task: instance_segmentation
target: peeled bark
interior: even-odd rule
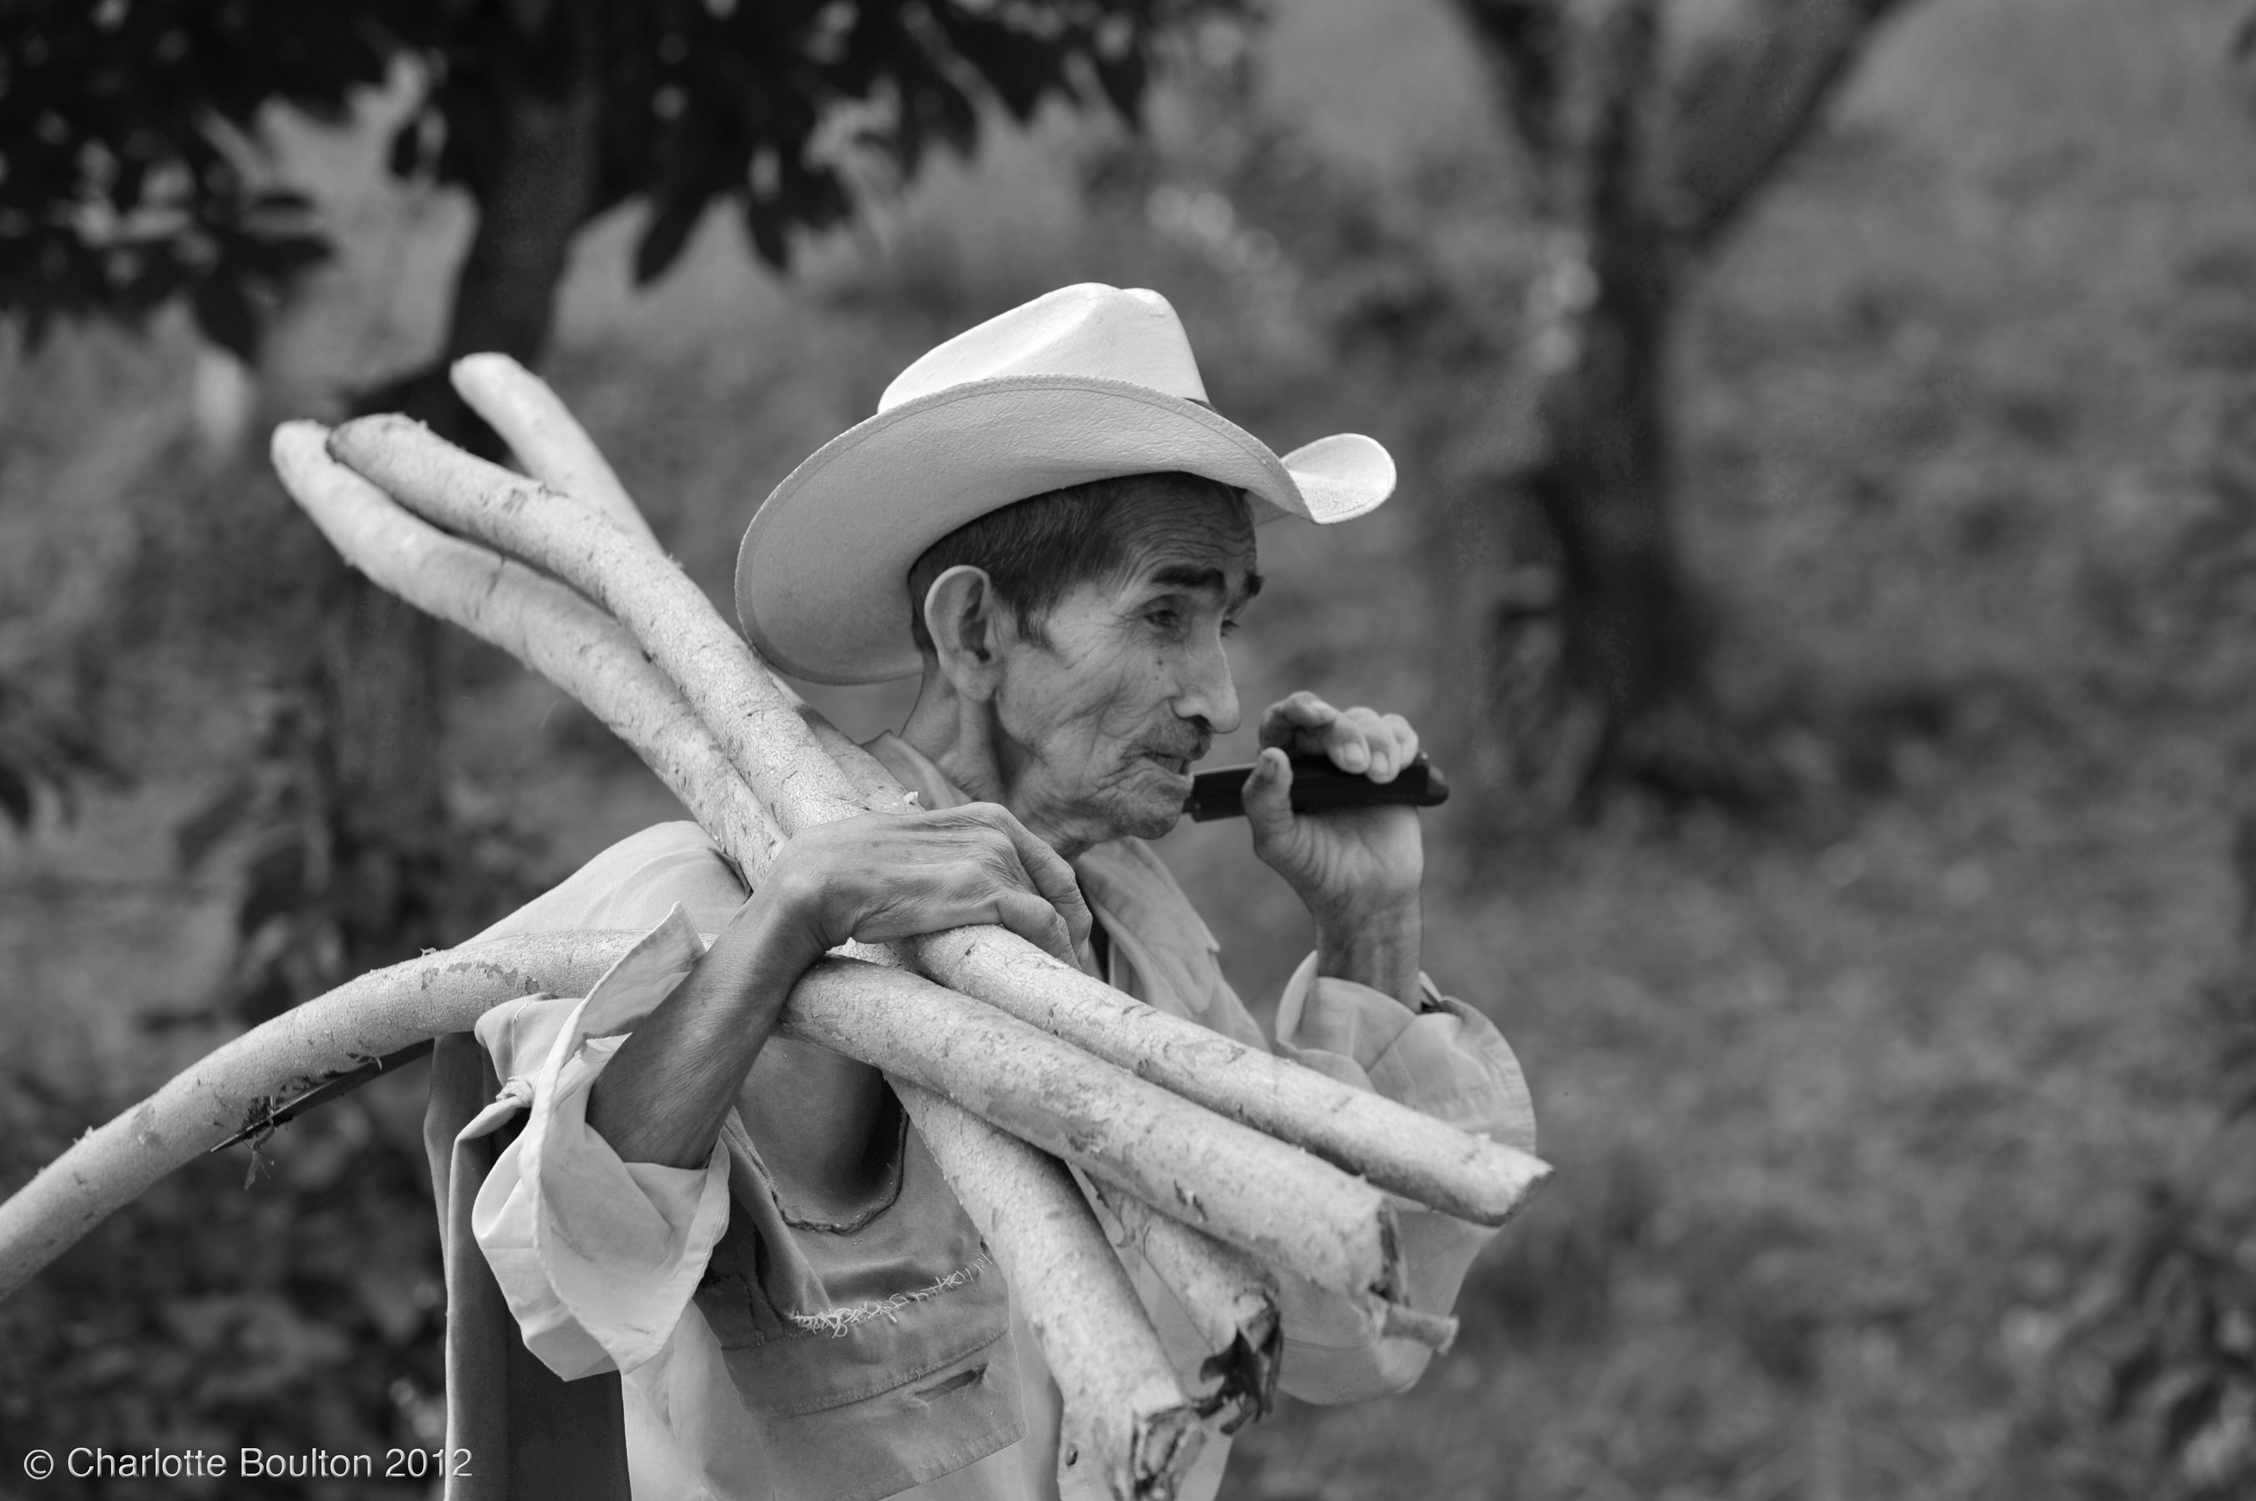
[[[1060,1482],[1094,1464],[1109,1496],[1167,1501],[1205,1440],[1195,1408],[1185,1399],[1125,1271],[1101,1234],[1092,1243],[1083,1226],[1089,1214],[1076,1184],[1060,1164],[1007,1135],[981,1127],[974,1118],[927,1090],[905,1084],[899,1092],[920,1134],[997,1258],[1042,1346],[1063,1399],[1065,1418],[1059,1453]],[[1029,1198],[1019,1186],[1031,1181],[1046,1187],[1041,1198]]]
[[[1159,1211],[1134,1196],[1098,1186],[1099,1198],[1119,1229],[1116,1244],[1139,1255],[1181,1305],[1212,1352],[1200,1374],[1218,1385],[1202,1405],[1209,1415],[1227,1408],[1233,1411],[1219,1426],[1226,1435],[1271,1411],[1282,1360],[1283,1334],[1276,1278],[1248,1254]]]
[[[723,622],[701,590],[661,552],[591,507],[456,449],[421,425],[400,417],[376,416],[343,423],[328,440],[332,455],[431,521],[516,556],[576,587],[626,627],[684,694],[763,803],[786,832],[866,812],[843,774],[816,748],[795,705],[778,689],[746,643]]]
[[[308,421],[279,426],[271,443],[274,464],[287,489],[345,559],[371,581],[432,616],[452,623],[507,652],[572,695],[629,745],[738,861],[757,849],[762,867],[780,837],[672,683],[647,660],[624,629],[573,591],[477,544],[443,534],[327,455],[326,429]]]
[[[1396,1220],[1382,1192],[1278,1140],[1226,1120],[987,1006],[909,974],[840,960],[820,965],[795,993],[785,1024],[791,1032],[939,1093],[988,1122],[1181,1219],[1335,1293],[1362,1300],[1398,1297],[1402,1278]]]
[[[905,943],[923,972],[1222,1115],[1288,1141],[1386,1189],[1458,1217],[1490,1226],[1503,1224],[1551,1169],[1535,1157],[1460,1129],[1372,1092],[1360,1090],[1141,1003],[1022,942],[1000,943],[992,930],[965,928]]]
[[[494,1004],[537,993],[586,993],[637,935],[582,933],[514,938],[418,958],[367,974],[277,1017],[215,1050],[140,1104],[81,1138],[0,1206],[0,1298],[4,1298],[106,1217],[163,1177],[255,1121],[277,1099],[431,1037],[467,1030]]]
[[[1446,1352],[1453,1344],[1459,1329],[1459,1320],[1452,1315],[1428,1313],[1401,1303],[1389,1303],[1383,1310],[1380,1331],[1382,1337],[1396,1337],[1413,1339],[1438,1352]]]
[[[533,477],[545,485],[585,503],[614,520],[655,548],[658,540],[612,467],[552,389],[506,353],[477,353],[457,360],[448,371],[455,391],[497,433]]]

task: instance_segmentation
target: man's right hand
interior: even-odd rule
[[[1072,965],[1076,947],[1087,937],[1092,920],[1069,864],[999,804],[975,803],[959,807],[900,815],[870,814],[804,829],[781,846],[760,892],[788,927],[802,934],[808,965],[847,939],[882,943],[973,924],[999,924]]]

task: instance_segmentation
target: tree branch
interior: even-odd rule
[[[1666,139],[1674,144],[1668,188],[1668,216],[1687,250],[1703,251],[1726,233],[1816,127],[1867,45],[1871,32],[1909,0],[1747,0],[1751,17],[1708,38],[1684,65],[1668,111]]]
[[[1458,9],[1499,77],[1505,110],[1523,145],[1546,175],[1556,163],[1561,143],[1561,103],[1565,93],[1570,56],[1566,0],[1459,0]]]

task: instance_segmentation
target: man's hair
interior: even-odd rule
[[[912,564],[907,577],[912,636],[919,651],[930,659],[936,650],[924,618],[924,604],[936,579],[951,568],[967,564],[985,571],[997,598],[1022,636],[1040,642],[1042,622],[1060,599],[1081,583],[1113,577],[1128,566],[1135,507],[1125,504],[1129,489],[1161,484],[1174,493],[1204,493],[1229,504],[1250,525],[1250,509],[1242,491],[1202,476],[1179,471],[1101,479],[1042,493],[978,517],[937,540]]]

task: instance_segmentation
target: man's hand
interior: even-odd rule
[[[870,814],[800,831],[780,848],[762,884],[683,980],[622,1044],[589,1096],[588,1122],[623,1159],[691,1168],[704,1165],[732,1103],[772,1031],[793,984],[829,950],[851,938],[875,944],[972,924],[1000,923],[1070,964],[1092,921],[1070,867],[999,805],[977,804],[902,815]],[[825,1086],[825,1100],[809,1109],[833,1111],[839,1121],[799,1120],[801,1138],[819,1145],[837,1134],[853,1110],[852,1092]]]
[[[999,924],[1070,964],[1093,923],[1070,866],[999,804],[977,803],[903,815],[871,814],[803,830],[781,846],[763,889],[809,945],[807,964],[849,938],[878,944],[971,924]]]
[[[1318,924],[1319,973],[1359,981],[1396,996],[1415,1009],[1418,1004],[1419,886],[1422,875],[1422,839],[1415,809],[1384,806],[1300,816],[1292,811],[1290,753],[1323,753],[1342,771],[1365,774],[1377,782],[1388,782],[1418,754],[1418,736],[1404,718],[1364,708],[1338,709],[1303,691],[1269,707],[1258,731],[1263,749],[1242,793],[1256,853],[1294,888]]]

